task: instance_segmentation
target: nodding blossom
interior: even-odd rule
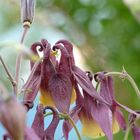
[[[0,121],[7,131],[7,135],[5,135],[6,138],[10,137],[12,139],[16,140],[20,140],[24,139],[25,122],[26,116],[26,112],[23,106],[19,103],[18,103],[14,97],[8,97],[8,99],[4,101],[5,100],[0,100]]]
[[[31,45],[31,50],[35,56],[36,55],[38,59],[30,62],[31,66],[31,73],[27,81],[23,87],[24,95],[23,100],[23,104],[26,108],[28,110],[32,108],[36,97],[39,92],[39,104],[32,127],[32,128],[36,134],[41,140],[54,139],[54,134],[57,126],[59,122],[58,112],[68,114],[76,124],[80,119],[82,126],[82,135],[88,137],[93,138],[97,138],[102,136],[106,136],[109,140],[113,140],[113,134],[118,132],[120,128],[124,131],[126,130],[126,126],[125,119],[120,109],[124,109],[130,113],[137,115],[137,113],[129,108],[116,101],[114,93],[114,89],[113,80],[111,76],[107,76],[105,72],[97,72],[92,78],[92,73],[84,71],[77,66],[76,66],[73,53],[73,45],[69,41],[65,40],[61,40],[55,43],[55,45],[51,47],[48,41],[42,38],[41,42],[37,42]],[[54,118],[52,122],[49,127],[44,130],[44,109],[47,105],[52,110]],[[67,119],[63,123],[63,136],[68,140],[69,134],[70,131],[73,127]],[[99,85],[97,91],[92,83],[93,78]],[[60,53],[60,59],[57,59],[57,54],[58,50]],[[70,104],[75,103],[74,108],[70,109]],[[43,56],[39,56],[39,51],[42,52]]]
[[[39,56],[37,49],[38,45],[41,48],[38,50],[43,52],[43,56],[42,60],[36,63],[32,62],[31,63],[31,67],[32,71],[27,82],[26,83],[23,88],[25,92],[24,97],[24,103],[27,107],[28,108],[32,107],[33,103],[34,100],[39,90],[41,94],[40,97],[40,103],[45,105],[48,106],[54,106],[61,112],[69,112],[70,104],[74,100],[75,96],[75,91],[74,86],[75,82],[79,84],[86,92],[88,94],[96,99],[101,101],[102,102],[106,103],[106,101],[101,97],[98,94],[94,93],[95,89],[86,75],[82,70],[75,65],[73,54],[73,47],[71,43],[65,40],[61,40],[56,43],[53,47],[52,50],[47,40],[44,39],[40,42],[34,43],[31,47],[31,51],[32,49],[33,53]],[[61,54],[61,56],[60,61],[57,60],[55,55],[53,55],[53,52],[57,50],[60,50]]]

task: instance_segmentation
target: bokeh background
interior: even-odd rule
[[[123,66],[129,74],[134,78],[139,88],[140,86],[140,0],[60,0],[37,0],[36,5],[36,15],[34,21],[28,34],[25,41],[25,46],[28,47],[35,41],[40,41],[40,39],[45,38],[52,44],[53,44],[60,39],[67,39],[72,42],[75,46],[76,50],[75,56],[77,57],[77,64],[85,68],[85,70],[90,69],[94,74],[98,71],[121,71]],[[22,32],[22,24],[20,20],[20,5],[19,0],[0,0],[0,53],[11,71],[14,75],[15,64],[15,60],[17,53],[17,51],[14,46],[15,46],[19,43]],[[140,102],[130,84],[126,80],[122,82],[119,78],[114,78],[115,82],[115,95],[118,101],[124,104],[133,109],[140,109]],[[21,84],[24,83],[29,73],[29,69],[28,60],[23,60],[23,63],[21,71]],[[2,66],[0,64],[0,82],[6,85],[10,93],[11,89],[9,85],[9,81],[7,77],[4,73]],[[113,136],[115,140],[123,139],[124,134],[121,130],[120,132]],[[74,132],[72,130],[71,135],[71,139],[76,139]],[[0,125],[0,139],[4,131]],[[31,124],[32,118],[29,117],[28,124]],[[61,136],[58,138],[59,133],[57,131],[56,140],[60,138]],[[35,109],[28,115],[30,116],[34,113]],[[129,140],[133,139],[132,138],[130,133]],[[124,112],[127,118],[128,114]],[[105,138],[101,138],[100,140],[105,140]],[[79,128],[80,130],[80,123]]]

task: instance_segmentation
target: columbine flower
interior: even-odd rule
[[[107,105],[93,97],[87,94],[85,90],[83,90],[83,97],[81,94],[79,89],[77,85],[76,86],[76,90],[78,94],[79,92],[78,96],[77,105],[82,107],[79,113],[79,117],[82,124],[82,134],[87,137],[94,138],[95,138],[106,135],[107,136],[109,140],[111,140],[113,139],[112,132],[112,114],[110,109]],[[88,80],[92,80],[91,74],[86,77],[90,79]],[[96,94],[98,95],[96,91],[94,89],[94,94]],[[91,77],[88,77],[89,76]]]
[[[4,127],[5,127],[8,132],[9,137],[10,137],[15,140],[23,140],[24,138],[25,121],[25,113],[26,115],[24,107],[13,98],[11,97],[10,97],[5,101],[0,101],[0,121]]]
[[[120,127],[124,130],[126,129],[126,125],[125,120],[123,114],[120,109],[119,104],[118,106],[114,96],[114,90],[113,81],[112,77],[108,76],[108,77],[105,76],[105,72],[100,72],[95,75],[95,79],[100,83],[100,87],[99,94],[109,103],[111,111],[112,111],[113,119],[115,125],[113,127],[113,132],[115,133],[119,131],[119,127],[120,125]],[[118,126],[118,122],[119,123],[119,126]]]
[[[43,60],[36,65],[38,66],[32,68],[32,72],[27,82],[24,87],[25,90],[28,91],[25,95],[24,98],[24,104],[28,105],[30,101],[31,104],[35,98],[38,91],[40,88],[41,94],[41,95],[40,99],[42,104],[47,105],[56,106],[60,112],[68,112],[70,104],[71,97],[72,91],[72,85],[71,81],[69,77],[63,73],[59,67],[57,71],[57,62],[51,54],[51,50],[50,45],[46,40],[42,40],[41,43],[37,43],[33,44],[31,49],[36,53],[37,53],[36,48],[38,46],[40,46],[44,56],[43,55]],[[34,63],[31,63],[31,66],[34,66]]]
[[[70,106],[71,100],[74,100],[75,96],[75,92],[74,88],[75,82],[79,84],[83,90],[85,90],[87,94],[104,103],[108,103],[105,100],[94,92],[95,90],[93,86],[90,81],[86,75],[86,73],[84,72],[79,68],[75,65],[73,54],[73,47],[71,43],[65,40],[61,40],[56,43],[53,48],[53,50],[51,50],[50,44],[45,40],[44,39],[40,42],[36,43],[31,46],[32,51],[39,57],[37,50],[37,47],[40,46],[40,47],[39,51],[43,51],[43,59],[37,63],[31,62],[31,65],[32,71],[27,82],[24,86],[23,88],[25,92],[24,97],[24,104],[29,108],[31,107],[36,96],[38,91],[40,90],[41,94],[40,99],[41,104],[45,104],[44,105],[56,107],[60,112],[69,112],[69,108]],[[59,62],[52,52],[57,49],[59,49],[61,53],[61,57]]]
[[[116,133],[119,129],[118,122],[120,126],[124,131],[126,128],[126,126],[124,118],[122,113],[119,108],[122,107],[126,109],[127,111],[131,112],[132,110],[122,105],[115,101],[114,94],[113,85],[113,81],[111,77],[105,77],[104,72],[101,72],[97,74],[96,73],[95,78],[100,84],[99,95],[108,103],[104,103],[102,100],[98,100],[98,98],[96,98],[87,93],[88,89],[84,88],[83,87],[82,95],[77,84],[78,83],[75,83],[75,87],[77,95],[76,106],[73,110],[78,110],[78,112],[74,111],[74,113],[70,114],[76,124],[78,116],[79,118],[82,123],[82,134],[87,137],[94,138],[95,138],[106,135],[107,136],[109,140],[113,139],[112,133]],[[64,136],[68,139],[68,134],[71,129],[71,125],[67,122],[64,122],[63,127]],[[83,73],[80,79],[87,79],[84,81],[92,81],[92,76],[90,72],[84,73],[86,72],[80,72]],[[98,95],[96,90],[92,90],[91,94],[95,94]],[[82,86],[86,85],[86,83]]]

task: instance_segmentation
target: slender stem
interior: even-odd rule
[[[96,92],[97,91],[100,83],[98,82],[97,82],[96,86],[95,90],[96,88]]]
[[[54,114],[51,112],[49,112],[45,114],[44,117],[46,117]],[[65,119],[61,114],[57,114],[59,115],[59,119]]]
[[[22,55],[23,54],[19,53],[16,60],[16,66],[15,75],[15,79],[17,83],[16,90],[16,96],[18,93],[18,87],[19,77],[20,67],[22,59]],[[25,26],[24,29],[21,39],[20,44],[23,44],[25,37],[29,28],[28,26]]]
[[[47,112],[49,113],[44,114],[44,117],[46,117],[54,114],[51,112]]]
[[[128,125],[125,133],[124,140],[128,140],[129,132],[130,134],[131,127],[132,126]]]
[[[17,84],[12,75],[8,69],[8,68],[4,62],[1,56],[0,55],[0,60],[3,66],[5,71],[8,76],[11,83],[12,84],[14,93],[16,92],[16,86]]]
[[[112,75],[116,76],[119,76],[126,79],[130,82],[136,93],[139,98],[140,98],[140,92],[133,78],[125,71],[126,72],[109,72],[104,75],[108,76]]]
[[[22,35],[20,43],[23,44],[25,37],[29,28],[29,26],[24,26],[24,30]]]
[[[65,119],[69,120],[71,124],[74,128],[78,138],[78,140],[82,140],[81,136],[78,130],[78,129],[75,124],[71,117],[67,114],[65,113],[59,113],[60,120],[61,119]],[[54,113],[50,112],[48,113],[47,113],[43,116],[46,117],[53,114]]]
[[[62,116],[66,116],[66,119],[68,119],[73,127],[74,127],[76,133],[78,138],[78,140],[82,140],[82,139],[77,127],[74,122],[72,118],[67,114],[65,114],[61,113]]]

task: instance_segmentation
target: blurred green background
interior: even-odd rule
[[[36,7],[36,15],[34,21],[28,34],[26,38],[25,45],[30,46],[33,42],[38,41],[42,38],[46,38],[50,42],[54,44],[57,40],[65,38],[69,40],[75,44],[79,50],[82,57],[81,61],[94,73],[101,70],[110,71],[121,71],[123,66],[124,66],[126,70],[135,80],[139,88],[140,86],[140,19],[140,0],[72,0],[37,0]],[[12,42],[18,43],[20,39],[22,32],[22,25],[20,21],[20,13],[19,0],[0,0],[0,52],[11,71],[14,73],[16,52],[13,48],[14,43]],[[140,105],[139,101],[135,93],[130,84],[126,81],[122,82],[119,78],[115,78],[115,94],[117,99],[122,103],[128,106],[133,109],[139,109]],[[8,85],[9,83],[8,79],[6,78],[4,74],[0,74],[0,81]],[[123,139],[124,134],[121,132],[113,136],[115,140]],[[22,69],[24,75],[28,74],[29,67],[24,66]],[[0,64],[0,66],[0,73],[4,72]],[[24,63],[28,63],[26,60]],[[128,138],[131,140],[132,137]],[[105,138],[99,139],[104,140]]]

